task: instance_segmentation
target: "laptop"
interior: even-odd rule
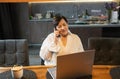
[[[65,55],[57,56],[57,66],[52,68],[48,68],[48,72],[49,72],[52,78],[53,79],[79,79],[80,77],[87,76],[91,76],[92,74],[92,65],[94,64],[94,60],[95,50],[87,50],[83,52],[74,53]]]

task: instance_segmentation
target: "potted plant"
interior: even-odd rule
[[[105,5],[106,11],[107,9],[108,18],[108,22],[111,23],[117,23],[118,21],[118,10],[120,7],[120,6],[118,6],[117,2],[108,2],[110,3],[106,2]]]

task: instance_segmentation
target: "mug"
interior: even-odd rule
[[[23,76],[23,66],[15,66],[11,68],[11,73],[13,78],[16,79],[21,79]]]

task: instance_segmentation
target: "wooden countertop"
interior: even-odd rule
[[[120,66],[112,65],[94,65],[93,68],[92,75],[92,79],[112,79],[110,75],[110,71],[111,69],[116,67],[120,67]],[[25,66],[22,68],[27,69],[34,71],[36,73],[37,77],[37,79],[46,79],[46,76],[47,68],[53,67],[54,66],[49,66],[40,65],[36,66]],[[5,69],[8,70],[12,67],[0,67],[0,71],[2,74],[3,71],[1,70]]]

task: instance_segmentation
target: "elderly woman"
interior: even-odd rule
[[[44,64],[47,65],[56,65],[56,60],[58,55],[61,55],[73,53],[80,52],[84,51],[82,43],[80,39],[77,35],[70,32],[68,27],[68,23],[67,19],[63,16],[59,15],[56,15],[54,19],[54,32],[48,35],[46,39],[44,40],[40,50],[40,57],[45,61]]]

